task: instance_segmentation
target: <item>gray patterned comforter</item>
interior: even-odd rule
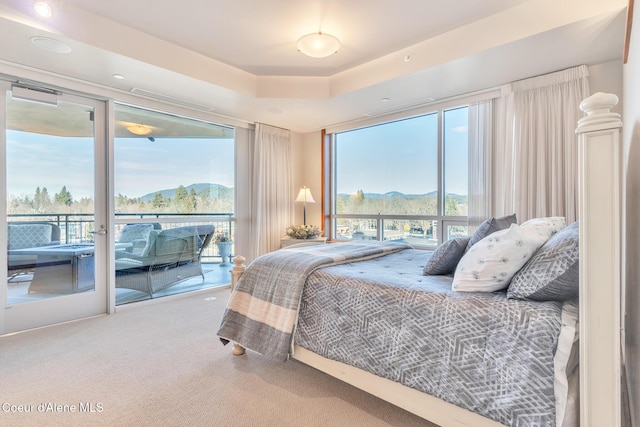
[[[451,290],[451,276],[422,276],[422,269],[429,255],[423,251],[410,249],[380,258],[319,269],[310,275],[304,289],[295,341],[299,345],[327,358],[339,361],[404,384],[509,426],[556,426],[554,387],[554,357],[562,322],[563,302],[532,302],[507,299],[504,292],[488,293],[456,293]]]
[[[227,306],[218,334],[224,344],[233,341],[247,348],[272,357],[284,360],[288,359],[293,346],[293,335],[297,321],[301,297],[306,279],[316,268],[352,261],[368,259],[399,251],[411,247],[405,243],[397,242],[367,242],[363,241],[332,245],[316,245],[299,248],[293,247],[269,253],[256,259],[242,275],[233,292]]]

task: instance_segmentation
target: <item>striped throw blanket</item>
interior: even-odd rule
[[[277,251],[261,256],[251,263],[238,282],[229,300],[218,334],[224,344],[233,341],[249,349],[276,359],[286,360],[291,356],[293,345],[293,335],[295,330],[303,287],[309,274],[318,268],[377,257],[409,248],[408,244],[401,242],[381,242],[363,241],[334,244],[304,246],[299,248],[293,247]]]

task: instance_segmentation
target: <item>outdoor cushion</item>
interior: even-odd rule
[[[51,242],[52,226],[51,224],[43,224],[39,223],[29,224],[14,224],[8,223],[8,249],[20,249],[44,246]]]
[[[121,232],[120,236],[118,240],[119,243],[128,243],[133,242],[137,240],[142,240],[146,241],[148,238],[150,233],[154,228],[153,224],[129,224],[124,227]]]

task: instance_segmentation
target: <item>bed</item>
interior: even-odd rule
[[[614,332],[619,325],[619,313],[598,310],[594,297],[616,302],[618,233],[604,239],[595,222],[606,219],[615,227],[620,225],[603,199],[617,201],[617,173],[590,179],[587,166],[605,163],[614,172],[616,152],[607,146],[603,155],[602,128],[585,130],[595,130],[598,144],[589,145],[590,139],[582,137],[580,226],[572,224],[580,239],[580,329],[577,320],[578,306],[573,298],[538,301],[510,297],[508,288],[485,292],[460,288],[455,275],[423,275],[428,255],[399,243],[371,245],[368,249],[353,243],[286,249],[255,259],[246,271],[239,256],[232,272],[234,291],[218,333],[223,341],[235,342],[234,354],[241,354],[245,347],[279,359],[295,358],[443,426],[566,425],[577,422],[576,400],[568,390],[577,384],[576,342],[581,347],[581,425],[619,425],[619,382],[619,347],[599,349],[597,340],[606,336],[601,333],[591,336],[584,323],[608,328],[607,343],[616,341]],[[566,225],[551,232],[534,253],[566,229]],[[480,252],[487,239],[482,239],[467,252]],[[612,287],[612,291],[591,281],[596,276]],[[597,239],[602,250],[584,248]],[[285,279],[284,293],[274,291]],[[258,294],[245,293],[246,288],[256,287]],[[608,138],[617,140],[613,129]],[[238,328],[240,323],[248,323],[252,326]],[[273,330],[291,332],[274,335]],[[604,389],[595,388],[595,384],[607,385]],[[264,292],[275,294],[265,300]],[[496,231],[517,229],[518,225]],[[594,419],[607,422],[589,424]]]
[[[284,249],[261,257],[248,268],[238,284],[218,334],[259,353],[282,360],[296,356],[303,349],[327,359],[351,366],[462,407],[505,425],[556,425],[556,404],[554,384],[559,383],[564,395],[559,416],[563,418],[568,378],[564,374],[574,340],[578,308],[574,304],[555,301],[540,302],[508,299],[506,292],[460,292],[452,290],[453,275],[423,275],[424,266],[432,254],[400,243],[352,242],[338,244]],[[293,335],[280,332],[294,330]]]

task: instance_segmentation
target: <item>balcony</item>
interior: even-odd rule
[[[88,260],[79,256],[87,257],[87,253],[80,251],[77,261],[70,254],[71,261],[64,268],[75,269],[72,275],[76,282],[88,274],[88,285],[79,287],[65,284],[70,290],[52,291],[46,287],[34,288],[34,275],[40,267],[41,276],[48,276],[53,270],[38,263],[21,271],[10,270],[8,279],[9,301],[12,304],[57,296],[61,293],[84,291],[93,289],[93,262],[92,249],[94,225],[92,214],[13,214],[8,216],[9,223],[37,222],[54,224],[59,230],[59,240],[55,242],[57,246],[68,248],[72,245],[91,248]],[[233,255],[233,245],[230,254],[223,259],[217,245],[212,241],[203,248],[199,259],[202,269],[203,276],[198,275],[181,280],[179,275],[162,290],[144,292],[137,290],[118,286],[119,275],[116,275],[116,305],[230,284],[229,265],[230,259]],[[115,223],[115,241],[125,226],[133,224],[153,224],[154,229],[166,232],[173,229],[193,228],[195,226],[213,226],[215,231],[233,236],[235,231],[234,218],[229,214],[175,214],[140,213],[136,214],[116,214]],[[82,267],[79,261],[88,263],[89,267]],[[161,266],[166,271],[168,267]]]

